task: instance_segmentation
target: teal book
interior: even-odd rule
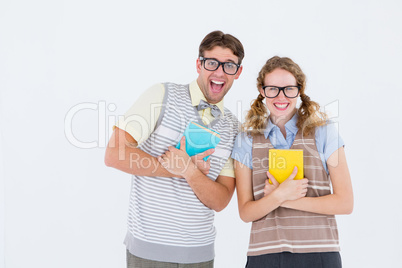
[[[201,125],[194,122],[190,122],[186,128],[183,135],[184,135],[186,139],[185,144],[186,142],[186,151],[189,156],[193,156],[200,153],[212,148],[215,148],[220,141],[220,134],[213,130],[205,127]],[[176,147],[178,149],[180,149],[180,140]],[[202,160],[207,161],[209,156],[207,156]]]

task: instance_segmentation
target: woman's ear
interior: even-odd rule
[[[262,87],[260,87],[258,88],[261,95],[265,98],[264,89],[263,91]]]

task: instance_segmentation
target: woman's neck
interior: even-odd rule
[[[293,117],[296,112],[296,108],[293,112],[287,115],[277,117],[270,115],[270,118],[273,124],[279,127],[279,128],[285,139],[286,139],[286,131],[285,124],[289,121],[290,121],[292,117]]]

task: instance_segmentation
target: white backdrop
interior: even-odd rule
[[[299,64],[308,76],[307,93],[324,107],[330,106],[344,141],[355,193],[355,209],[351,216],[337,216],[344,267],[399,267],[402,233],[400,156],[402,148],[398,141],[402,125],[399,116],[402,85],[400,76],[402,57],[402,5],[400,1],[249,1],[162,1],[97,1],[91,0],[49,1],[5,0],[0,3],[0,138],[0,267],[13,268],[26,267],[57,268],[125,267],[125,250],[122,242],[125,234],[130,175],[104,166],[103,162],[105,146],[115,119],[127,110],[140,93],[153,84],[168,81],[187,84],[197,77],[195,66],[199,43],[206,34],[217,29],[233,34],[241,40],[245,48],[244,70],[225,99],[226,106],[241,118],[257,94],[255,82],[258,71],[269,57],[276,55],[292,57]],[[250,226],[239,219],[235,194],[228,207],[216,217],[217,236],[215,267],[244,267]],[[65,134],[65,121],[70,122],[71,133]]]

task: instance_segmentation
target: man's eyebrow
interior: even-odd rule
[[[239,63],[237,63],[233,60],[230,59],[224,62],[231,62],[237,64]]]
[[[224,61],[221,62],[228,62],[237,64],[234,60],[230,59],[228,59]],[[215,58],[211,58],[217,60],[218,62],[219,60]]]

